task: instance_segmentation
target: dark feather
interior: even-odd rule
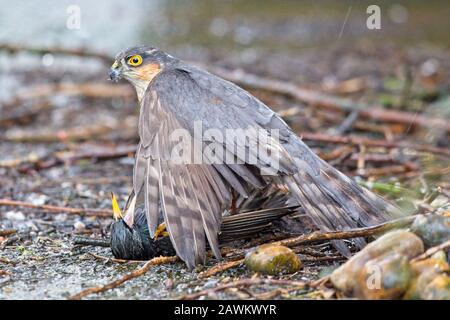
[[[291,130],[284,121],[264,104],[244,90],[229,82],[178,61],[169,59],[169,63],[150,83],[142,101],[139,129],[141,141],[136,157],[134,180],[134,190],[140,190],[142,183],[146,181],[147,206],[150,232],[155,229],[156,211],[149,203],[156,200],[156,192],[151,188],[158,179],[159,200],[172,242],[178,255],[190,266],[204,260],[205,247],[202,237],[207,239],[215,255],[220,258],[217,241],[223,210],[229,205],[231,189],[236,191],[245,199],[257,188],[263,188],[268,184],[282,183],[287,187],[291,205],[300,205],[321,230],[340,230],[368,225],[388,219],[397,209],[363,188],[316,156]],[[170,154],[175,142],[169,140],[170,132],[182,128],[193,134],[195,121],[202,121],[202,130],[215,129],[225,134],[227,129],[249,129],[248,140],[258,144],[251,147],[245,145],[241,137],[223,142],[222,148],[238,160],[237,164],[170,164]],[[258,148],[266,145],[260,145],[255,134],[257,130],[267,131],[271,148],[278,151],[281,158],[278,167],[272,167],[268,158],[257,153]],[[158,175],[150,176],[143,166],[148,165],[147,158],[159,165]],[[337,248],[344,254],[349,255],[348,249],[342,242],[335,242]],[[275,171],[273,176],[261,176],[261,170],[268,167]],[[270,128],[279,130],[279,141],[275,140],[269,133]],[[273,196],[273,201],[285,201],[286,197]],[[217,141],[210,139],[203,142],[205,147]],[[365,241],[358,239],[357,244],[362,247]],[[248,161],[256,157],[255,163]],[[240,147],[244,152],[236,152]]]

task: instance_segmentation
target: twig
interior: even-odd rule
[[[362,237],[366,237],[381,233],[396,228],[406,227],[413,222],[417,215],[413,215],[393,220],[373,226],[368,227],[356,228],[350,230],[344,231],[318,232],[313,232],[313,233],[283,240],[273,243],[277,245],[283,245],[289,247],[299,246],[298,245],[317,241],[330,240],[340,240],[345,239]]]
[[[48,101],[43,101],[37,104],[36,104],[29,108],[15,108],[10,112],[7,113],[0,118],[0,125],[5,126],[8,124],[20,122],[24,120],[29,119],[36,116],[40,114],[44,111],[52,108]],[[22,102],[18,100],[14,100],[10,105],[17,105]],[[3,110],[5,110],[8,105],[3,104]]]
[[[17,263],[6,258],[0,257],[0,263],[8,264],[12,264],[14,265]]]
[[[45,155],[41,156],[34,154],[29,155],[24,159],[17,159],[6,161],[0,161],[0,167],[15,167],[19,165],[18,171],[25,174],[31,170],[39,170],[46,169],[65,163],[71,163],[78,160],[83,159],[108,160],[111,159],[118,158],[130,155],[134,155],[136,149],[136,145],[120,145],[113,147],[99,147],[95,146],[90,149],[92,150],[70,152],[72,151],[62,152],[56,152],[52,155]],[[96,180],[102,180],[100,177]]]
[[[7,236],[17,233],[17,230],[13,229],[6,229],[4,230],[0,230],[0,236]]]
[[[0,44],[0,50],[9,51],[7,52],[14,53],[20,51],[27,51],[31,53],[39,54],[41,55],[47,53],[59,54],[68,55],[73,55],[83,57],[91,57],[100,59],[106,62],[110,62],[114,59],[112,57],[106,54],[99,52],[90,51],[83,48],[72,49],[59,47],[34,47],[25,45],[15,44]]]
[[[135,94],[132,89],[132,88],[126,85],[102,83],[96,83],[89,82],[85,83],[69,83],[45,84],[27,88],[26,91],[21,91],[13,98],[9,104],[13,104],[17,105],[22,103],[26,100],[36,99],[55,95],[74,96],[81,96],[91,98],[133,98]]]
[[[416,125],[429,128],[440,128],[450,132],[450,124],[444,119],[423,116],[408,112],[402,111],[387,110],[383,108],[370,106],[360,103],[356,103],[348,99],[336,97],[301,88],[290,82],[275,80],[261,77],[247,73],[240,69],[230,71],[224,68],[207,66],[210,71],[226,79],[244,86],[290,96],[300,101],[307,103],[329,110],[351,112],[355,110],[359,111],[360,116],[366,118],[374,119],[385,122],[391,122],[402,123],[410,125]],[[79,49],[71,49],[55,47],[40,48],[20,45],[8,44],[0,44],[0,50],[5,50],[9,52],[26,51],[41,54],[48,53],[73,55],[98,58],[106,62],[110,62],[114,59],[106,54]]]
[[[357,146],[361,145],[365,145],[367,147],[373,147],[396,148],[408,148],[419,151],[424,151],[429,152],[435,154],[439,154],[443,155],[450,156],[450,150],[448,149],[435,147],[428,145],[424,145],[409,143],[392,141],[382,140],[377,140],[354,136],[341,136],[318,133],[303,132],[301,135],[302,139],[308,141],[313,141],[337,144],[345,144]]]
[[[306,247],[302,246],[300,247],[295,247],[293,251],[298,254],[302,254],[311,256],[316,257],[327,257],[327,254],[318,250],[316,250],[311,247]]]
[[[87,253],[97,259],[106,261],[110,261],[123,264],[142,263],[143,261],[134,260],[130,260],[120,259],[109,257],[98,255],[91,252]]]
[[[291,292],[304,289],[306,287],[303,285],[296,285],[298,286],[294,286],[287,288],[279,288],[266,292],[258,294],[254,294],[254,298],[258,300],[271,300],[281,295],[285,295],[290,293]]]
[[[442,189],[439,185],[437,188],[432,191],[432,192],[428,194],[424,200],[424,201],[426,204],[430,204],[442,193]]]
[[[353,146],[344,145],[333,149],[332,151],[324,153],[325,152],[320,152],[319,155],[322,159],[331,163],[331,161],[336,161],[340,162],[348,158],[353,156]]]
[[[197,277],[201,279],[210,277],[240,265],[244,262],[244,258],[240,259],[220,262],[207,270],[200,273]],[[300,259],[304,262],[313,262],[334,261],[345,260],[346,258],[342,256],[324,256],[320,257],[310,258],[306,258]],[[302,250],[293,250],[297,253],[300,253],[297,251],[304,251]]]
[[[388,163],[401,162],[401,160],[397,159],[394,155],[390,154],[369,153],[368,153],[364,155],[364,160],[367,164],[367,162],[376,163]],[[360,153],[353,153],[349,158],[350,161],[358,161],[359,157],[360,157]]]
[[[14,142],[33,142],[37,143],[42,142],[46,143],[50,142],[71,141],[85,140],[91,137],[110,133],[118,129],[118,125],[116,123],[112,124],[106,124],[102,123],[91,127],[76,127],[65,130],[53,131],[48,130],[32,131],[18,131],[16,130],[8,132],[4,135],[0,136],[0,140]]]
[[[304,244],[319,241],[334,240],[338,240],[362,237],[366,237],[385,232],[392,229],[405,227],[411,224],[418,215],[413,215],[393,220],[373,226],[368,227],[356,228],[344,231],[319,232],[318,231],[308,234],[282,240],[271,242],[272,245],[281,245],[289,247],[295,247]],[[236,259],[244,257],[246,251],[238,248],[230,258],[231,259]]]
[[[57,159],[64,162],[71,161],[88,158],[103,159],[111,159],[126,156],[130,154],[134,154],[136,150],[136,145],[125,145],[121,146],[117,146],[113,148],[107,148],[103,147],[99,148],[93,148],[92,150],[79,152],[67,152],[63,153],[61,152],[56,154]]]
[[[373,176],[389,176],[393,175],[417,170],[417,165],[416,165],[412,163],[404,163],[406,164],[388,166],[384,166],[379,168],[368,168],[361,172],[359,172],[359,175],[366,177]]]
[[[210,277],[216,274],[240,265],[244,262],[244,259],[240,259],[236,260],[228,261],[223,261],[216,264],[210,268],[205,271],[199,273],[198,278],[201,279]]]
[[[3,250],[3,249],[17,241],[21,240],[20,239],[17,235],[13,235],[7,238],[7,239],[0,243],[0,249]]]
[[[49,154],[48,151],[45,153],[39,153],[31,152],[23,156],[17,158],[0,160],[0,167],[9,168],[15,168],[25,164],[29,165],[33,165],[37,164],[41,162],[46,158],[47,158]]]
[[[347,258],[343,256],[323,256],[325,257],[321,257],[305,258],[301,259],[302,262],[315,263],[320,262],[337,261],[346,260]]]
[[[177,298],[180,300],[192,300],[218,292],[233,288],[245,287],[257,285],[278,285],[287,286],[289,285],[298,286],[299,289],[309,287],[307,282],[296,281],[277,279],[248,278],[246,279],[242,279],[232,282],[224,284],[211,288],[204,290],[191,294],[183,295]]]
[[[406,217],[390,221],[374,226],[354,229],[346,231],[322,232],[314,232],[310,234],[281,240],[270,243],[276,245],[282,245],[290,247],[295,247],[302,244],[318,241],[345,239],[360,237],[365,237],[387,231],[396,228],[404,227],[412,223],[417,216],[415,215]],[[244,262],[245,249],[238,249],[228,253],[229,260],[222,262],[220,262],[207,270],[199,274],[199,278],[209,277],[237,266]],[[325,256],[312,259],[305,258],[309,262],[326,261],[337,261],[345,258],[338,256]],[[295,248],[294,251],[301,253],[310,254],[303,248]]]
[[[411,262],[417,262],[417,261],[426,259],[430,257],[436,253],[442,250],[445,250],[450,248],[450,240],[447,240],[447,241],[429,249],[427,251],[411,260]]]
[[[153,266],[157,265],[173,263],[179,259],[175,256],[169,257],[160,257],[154,258],[148,261],[140,268],[131,272],[116,280],[101,286],[87,288],[79,293],[71,296],[67,299],[74,300],[79,300],[84,297],[91,294],[104,292],[115,288],[119,286],[125,282],[138,277],[144,274]]]
[[[129,182],[129,176],[123,176],[118,176],[100,177],[96,178],[78,177],[58,179],[45,181],[38,185],[33,186],[24,190],[27,192],[32,192],[36,190],[40,190],[43,186],[48,187],[57,186],[63,183],[79,184],[94,185],[117,184],[118,183]]]
[[[8,199],[0,199],[0,206],[8,206],[21,207],[32,208],[42,210],[48,212],[52,212],[63,213],[84,215],[88,216],[107,217],[112,217],[112,210],[101,209],[85,208],[78,208],[64,207],[49,205],[36,205],[31,203],[20,201]]]
[[[99,239],[83,237],[76,236],[78,237],[74,237],[73,242],[74,245],[93,246],[108,247],[110,247],[110,239]]]
[[[333,129],[331,132],[331,133],[339,135],[341,135],[345,133],[350,130],[357,119],[359,115],[359,110],[353,110],[344,120],[338,127]]]

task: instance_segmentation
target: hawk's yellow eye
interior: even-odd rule
[[[130,57],[129,57],[127,61],[128,64],[132,66],[138,66],[142,64],[143,60],[141,56],[139,55],[134,55]]]

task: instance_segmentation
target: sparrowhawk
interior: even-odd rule
[[[163,219],[176,253],[190,268],[205,261],[206,240],[217,259],[221,257],[218,240],[223,212],[230,204],[234,193],[245,198],[256,189],[262,189],[271,184],[280,184],[288,189],[292,203],[299,205],[321,230],[341,230],[369,225],[389,219],[397,209],[386,201],[362,187],[314,154],[309,148],[274,111],[242,88],[217,76],[190,65],[154,47],[148,46],[137,46],[118,53],[111,69],[110,78],[116,80],[123,78],[132,83],[136,90],[140,106],[140,112],[138,129],[140,140],[137,150],[133,176],[133,208],[144,205],[150,236],[154,237],[158,225]],[[185,162],[173,161],[173,150],[178,143],[170,137],[175,130],[184,130],[194,136],[195,123],[199,123],[203,132],[213,129],[226,135],[227,130],[246,129],[249,134],[243,143],[239,138],[222,141],[203,136],[200,149],[192,148],[193,158],[210,146],[220,147],[224,153],[236,160],[232,163],[208,161],[200,162]],[[271,150],[279,155],[276,170],[269,174],[265,173],[271,162],[258,151],[266,146],[255,134],[262,131],[267,133]],[[349,255],[349,250],[343,242],[335,241],[334,245],[345,255]],[[134,213],[126,219],[129,225],[133,225]],[[364,239],[357,239],[357,246],[364,246]],[[271,133],[277,131],[277,139],[272,138]]]

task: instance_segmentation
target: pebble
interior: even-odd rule
[[[450,216],[437,215],[435,214],[426,216],[422,215],[416,218],[411,226],[411,231],[413,232],[421,238],[427,248],[435,246],[447,241],[450,240]]]
[[[281,274],[289,274],[297,272],[303,266],[298,256],[290,249],[284,246],[274,245],[267,244],[269,245],[262,245],[247,254],[245,258],[245,264],[251,271],[258,272],[262,274],[276,275]]]
[[[376,297],[385,299],[393,297],[398,297],[398,291],[405,289],[404,282],[408,279],[410,273],[408,263],[412,258],[424,252],[424,246],[420,238],[413,233],[405,230],[396,230],[383,235],[368,245],[336,270],[332,272],[330,279],[334,286],[349,296],[354,296],[363,298]],[[379,292],[373,291],[368,291],[368,287],[374,288],[370,284],[371,280],[380,283]]]
[[[74,230],[79,232],[80,231],[84,231],[86,227],[84,223],[80,221],[76,221],[74,224]]]
[[[13,220],[18,221],[24,221],[25,219],[25,215],[20,211],[9,211],[4,215],[5,219]]]

